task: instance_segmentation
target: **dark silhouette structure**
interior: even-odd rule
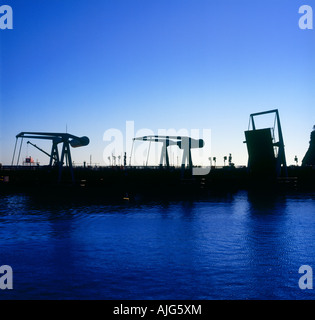
[[[251,175],[265,178],[285,176],[288,177],[283,138],[279,114],[278,109],[252,114],[250,116],[250,122],[252,126],[252,130],[245,131],[246,142],[249,156],[248,164],[248,168]],[[257,129],[254,118],[262,115],[269,114],[271,113],[275,113],[275,124],[274,128],[269,128]],[[276,124],[277,126],[277,142],[276,139],[275,134]]]
[[[204,141],[201,139],[194,139],[190,137],[182,136],[160,136],[157,135],[153,136],[147,136],[134,138],[133,140],[147,141],[152,142],[162,142],[163,144],[161,156],[160,161],[160,167],[165,163],[166,167],[169,168],[170,166],[169,161],[169,157],[167,147],[175,145],[179,147],[179,148],[183,150],[182,166],[182,173],[185,169],[186,162],[190,171],[192,170],[193,164],[192,162],[191,149],[198,148],[202,148],[204,145]]]
[[[75,182],[74,177],[70,148],[70,146],[74,148],[79,147],[85,146],[89,144],[89,138],[85,136],[83,137],[79,137],[66,133],[39,132],[22,132],[16,135],[16,141],[12,161],[13,166],[17,144],[18,139],[21,139],[17,161],[16,165],[19,165],[20,154],[23,141],[24,138],[34,139],[51,140],[52,142],[52,148],[50,154],[29,141],[26,143],[30,144],[48,156],[49,156],[50,160],[49,165],[50,167],[54,166],[59,168],[58,180],[60,183],[62,172],[62,168],[65,162],[70,171],[71,177],[73,183]],[[62,144],[62,148],[61,155],[59,155],[58,146],[60,144]]]
[[[314,166],[315,164],[315,124],[313,127],[313,131],[311,132],[309,149],[307,151],[302,161],[302,166]]]

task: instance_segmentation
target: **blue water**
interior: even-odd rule
[[[139,201],[117,203],[73,201],[59,201],[51,199],[37,199],[24,195],[12,195],[0,196],[0,265],[10,265],[13,270],[13,290],[0,290],[0,299],[214,299],[315,299],[315,290],[300,290],[298,283],[301,276],[298,272],[300,266],[305,265],[315,266],[315,194],[294,194],[288,195],[258,194],[252,195],[242,191],[236,193],[210,197],[202,201]]]

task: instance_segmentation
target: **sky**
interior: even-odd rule
[[[0,30],[1,70],[0,95],[0,163],[11,164],[16,135],[23,131],[67,132],[77,136],[88,136],[91,142],[88,146],[71,150],[73,161],[77,164],[85,162],[107,166],[110,154],[121,155],[126,151],[129,160],[133,136],[163,133],[180,133],[203,137],[207,144],[204,154],[193,159],[195,164],[203,164],[210,157],[217,157],[217,165],[223,165],[223,157],[231,153],[235,165],[246,165],[248,159],[244,133],[248,128],[250,114],[273,109],[279,110],[288,164],[293,164],[296,154],[300,163],[308,148],[310,133],[315,122],[315,30],[299,29],[299,7],[306,4],[315,8],[315,0],[225,0],[95,0],[89,1],[73,0],[5,0],[13,8],[13,30]],[[48,164],[50,158],[25,143],[20,157],[31,156],[42,164]],[[148,143],[142,143],[138,150],[139,163],[145,162]],[[49,152],[51,146],[47,141],[33,140],[34,143]],[[261,127],[273,127],[273,119],[259,118]],[[177,162],[173,154],[170,161]]]

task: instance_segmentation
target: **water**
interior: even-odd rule
[[[139,201],[110,204],[103,202],[73,202],[37,199],[24,195],[12,195],[0,196],[0,265],[10,265],[13,270],[13,290],[0,290],[0,299],[213,299],[315,299],[315,290],[300,290],[298,283],[301,276],[298,272],[300,265],[315,266],[315,194],[297,194],[285,195],[259,194],[253,195],[241,190],[237,193],[211,197],[205,201]]]

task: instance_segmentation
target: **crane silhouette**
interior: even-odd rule
[[[160,160],[160,166],[166,165],[168,169],[170,165],[169,163],[168,146],[177,146],[183,150],[183,154],[181,167],[183,171],[187,165],[191,171],[193,166],[191,153],[191,149],[202,148],[204,145],[204,140],[200,139],[194,139],[190,137],[184,136],[169,136],[151,135],[149,136],[137,137],[132,140],[155,142],[159,142],[163,143],[161,155]]]
[[[81,137],[66,133],[40,132],[22,132],[16,135],[16,141],[12,161],[13,166],[14,161],[17,143],[18,139],[21,138],[20,146],[16,164],[18,165],[19,161],[22,144],[24,138],[34,139],[51,140],[52,142],[52,148],[50,154],[34,144],[29,141],[27,143],[32,145],[40,151],[49,156],[50,158],[49,166],[55,166],[59,167],[58,182],[61,182],[62,168],[65,162],[67,167],[69,167],[73,184],[75,182],[73,170],[71,157],[70,146],[74,148],[79,147],[85,146],[89,144],[89,138],[85,136]],[[62,148],[61,155],[59,155],[58,146],[62,142]]]

